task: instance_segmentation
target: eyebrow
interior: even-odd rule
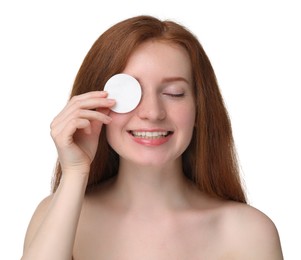
[[[173,77],[167,77],[162,79],[161,83],[166,84],[166,83],[175,82],[184,82],[189,85],[190,84],[188,80],[186,78],[179,76],[175,76]],[[136,77],[134,77],[139,83],[142,87],[142,83],[140,78]]]
[[[166,83],[178,81],[182,81],[188,84],[190,84],[188,80],[186,78],[182,77],[167,77],[169,78],[165,78],[161,81],[164,83]]]

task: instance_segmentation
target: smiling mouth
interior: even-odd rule
[[[172,134],[174,132],[170,131],[150,131],[152,132],[146,131],[129,131],[129,132],[133,137],[138,138],[149,139],[153,139],[164,138]]]

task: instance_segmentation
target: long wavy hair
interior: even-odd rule
[[[157,40],[182,46],[188,53],[191,61],[196,107],[196,122],[191,142],[182,156],[184,174],[195,183],[198,188],[207,194],[224,199],[246,203],[246,198],[240,176],[229,117],[222,97],[212,65],[198,39],[184,26],[170,20],[162,21],[152,16],[137,16],[120,22],[112,26],[99,37],[88,52],[76,76],[70,97],[95,90],[102,90],[107,80],[113,75],[123,71],[132,52],[142,43],[149,40]],[[104,127],[100,135],[98,149],[91,165],[89,179],[86,192],[90,192],[101,182],[117,174],[119,166],[119,156],[109,145],[107,141]],[[62,175],[61,166],[57,160],[52,186],[52,192],[56,191]]]

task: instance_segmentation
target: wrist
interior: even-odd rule
[[[69,183],[73,185],[82,186],[86,187],[88,182],[89,174],[88,172],[80,172],[72,170],[63,170],[62,173],[61,181],[59,181],[63,184]]]

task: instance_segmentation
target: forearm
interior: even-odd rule
[[[32,260],[39,259],[71,260],[72,256],[73,246],[77,227],[83,202],[87,180],[87,176],[74,176],[70,175],[64,175],[58,188],[53,198],[46,214],[43,220],[24,251],[23,260],[28,259]]]

